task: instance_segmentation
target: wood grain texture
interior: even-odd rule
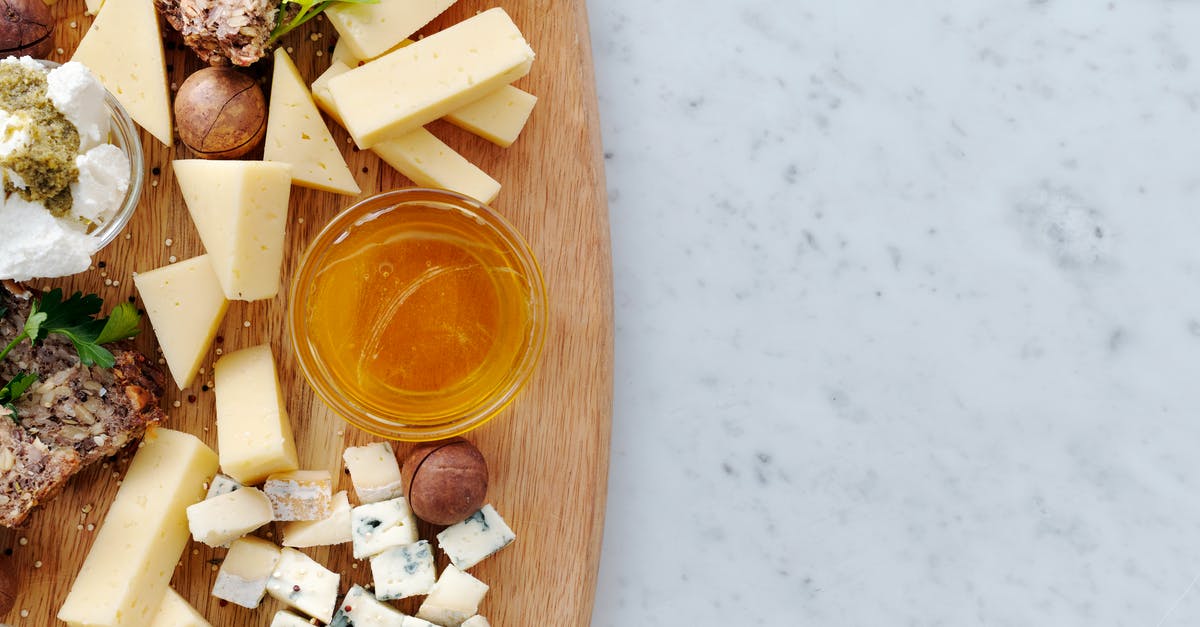
[[[539,55],[531,74],[516,84],[540,97],[524,135],[510,148],[504,150],[445,123],[433,123],[429,129],[505,185],[493,206],[527,236],[544,269],[551,306],[547,343],[540,368],[507,413],[467,436],[485,453],[493,476],[489,499],[519,534],[516,543],[471,571],[492,587],[481,609],[498,627],[525,625],[586,625],[590,621],[603,525],[612,405],[612,303],[610,250],[602,159],[585,7],[583,0],[501,0]],[[0,544],[21,579],[16,607],[0,620],[13,625],[58,625],[55,615],[101,523],[132,453],[128,452],[84,471],[22,530],[0,530]],[[171,159],[190,157],[186,148],[167,149],[143,131],[148,177],[136,215],[126,232],[94,259],[105,264],[70,279],[34,283],[95,291],[110,304],[135,295],[131,275],[204,252],[172,178]],[[352,489],[340,461],[343,449],[372,439],[337,419],[311,392],[297,369],[284,324],[285,294],[270,301],[232,304],[206,368],[210,370],[218,348],[224,352],[269,341],[281,365],[281,375],[303,467],[335,470],[344,489]],[[280,604],[268,598],[257,611],[223,606],[209,594],[223,550],[190,543],[171,584],[217,627],[267,625]],[[283,285],[288,285],[298,257],[325,222],[356,199],[294,187]],[[170,427],[194,433],[216,448],[213,392],[202,387],[211,378],[202,374],[188,391],[169,390],[164,400]],[[326,66],[336,36],[327,21],[317,20],[285,39],[304,77],[311,82]],[[333,128],[365,196],[412,184],[368,152],[354,150],[341,129]],[[90,23],[82,0],[61,0],[52,6],[58,51],[50,59],[64,62]],[[348,545],[304,550],[343,575],[342,588],[371,582],[368,563],[354,564]],[[177,85],[201,64],[168,35],[169,78]],[[423,31],[433,32],[493,5],[477,0],[463,0]],[[152,333],[138,340],[142,350],[155,351]],[[269,59],[254,69],[258,76],[270,76]],[[401,458],[412,446],[397,444]],[[416,611],[410,599],[398,608]],[[437,529],[426,527],[422,536],[430,537]]]

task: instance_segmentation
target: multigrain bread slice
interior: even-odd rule
[[[163,372],[125,342],[108,346],[117,361],[113,369],[83,366],[69,340],[52,334],[36,347],[23,340],[0,364],[0,382],[6,382],[19,372],[37,373],[39,380],[14,403],[17,410],[16,421],[7,410],[0,410],[0,526],[19,526],[34,508],[56,495],[70,477],[92,462],[111,455],[142,435],[147,427],[166,418],[158,403],[163,387]],[[0,307],[7,310],[0,320],[0,347],[6,346],[23,328],[33,294],[9,283],[0,288]]]

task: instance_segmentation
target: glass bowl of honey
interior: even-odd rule
[[[460,435],[487,422],[510,404],[537,366],[546,333],[547,300],[541,269],[522,236],[500,214],[473,199],[447,191],[413,188],[383,193],[358,202],[334,218],[315,239],[303,257],[292,286],[288,314],[291,338],[303,373],[319,397],[349,423],[380,437],[409,441],[428,441]]]

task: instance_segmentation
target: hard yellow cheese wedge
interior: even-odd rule
[[[134,457],[78,575],[57,616],[73,627],[144,627],[154,620],[189,535],[185,509],[205,497],[204,483],[217,471],[218,456],[193,435],[160,428],[148,436]]]
[[[360,147],[368,148],[382,141],[402,136],[527,74],[535,55],[508,14],[499,8],[494,8],[332,79],[329,83],[330,92],[347,128]]]
[[[537,101],[537,97],[518,88],[509,85],[501,88],[468,105],[459,108],[447,114],[444,119],[453,124],[502,147],[508,147],[513,144],[524,127]]]
[[[102,83],[116,98],[135,121],[168,147],[173,141],[168,87],[159,18],[152,2],[145,0],[107,0],[71,58],[89,67]]]
[[[359,59],[370,59],[380,55],[430,22],[453,4],[455,0],[385,0],[374,4],[358,3],[334,3],[324,12],[339,34],[339,43],[344,42],[349,50]]]
[[[134,280],[172,376],[181,391],[190,384],[213,340],[228,307],[228,302],[207,254],[135,275]]]
[[[290,423],[276,372],[275,361],[269,345],[261,345],[226,354],[216,362],[214,380],[216,391],[217,432],[221,467],[224,472],[245,485],[259,483],[271,473],[298,470],[298,459]]]
[[[183,598],[171,588],[167,588],[159,610],[151,627],[212,627],[210,623],[192,606]]]
[[[175,175],[191,217],[204,244],[224,293],[230,300],[257,300],[275,297],[279,290],[284,247],[284,237],[291,183],[290,167],[287,163],[251,161],[178,160],[173,163]]]
[[[361,191],[318,110],[296,66],[283,48],[279,46],[274,53],[274,67],[264,150],[264,160],[290,163],[293,184],[355,196]]]

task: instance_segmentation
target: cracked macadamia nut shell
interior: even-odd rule
[[[243,72],[229,67],[208,67],[191,74],[179,88],[174,105],[176,124],[181,141],[200,157],[210,159],[237,159],[256,149],[262,142],[266,130],[267,108],[262,89],[254,78]]]
[[[438,525],[449,525],[462,521],[481,508],[485,501],[488,484],[488,472],[485,459],[475,446],[461,438],[420,444],[408,455],[403,464],[402,473],[405,495],[414,514],[424,521]]]
[[[53,17],[47,4],[41,0],[0,0],[0,57],[19,56],[29,56],[40,59],[48,58],[53,43]]]

